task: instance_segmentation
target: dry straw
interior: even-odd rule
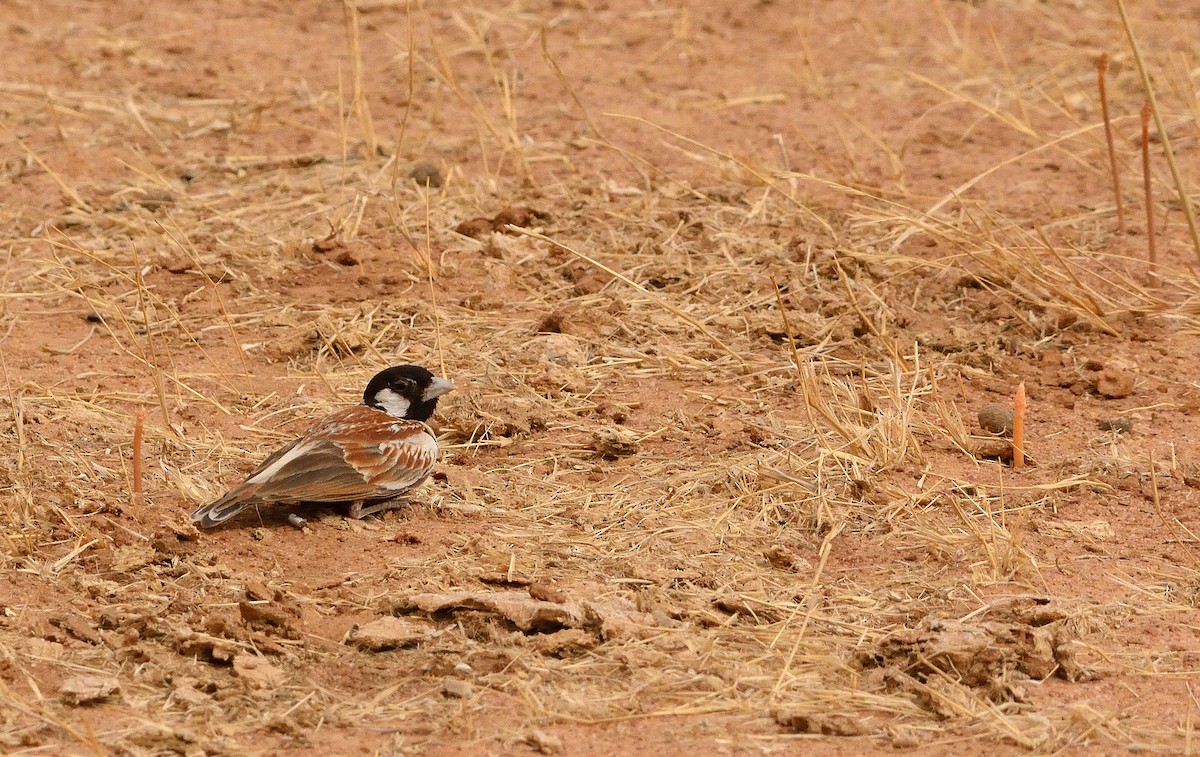
[[[749,155],[667,118],[604,113],[558,51],[559,31],[528,10],[362,1],[345,5],[350,94],[280,89],[280,108],[330,116],[305,150],[236,149],[261,103],[129,95],[83,77],[75,91],[0,83],[24,132],[20,170],[58,171],[24,179],[66,197],[54,215],[17,196],[4,212],[12,244],[0,299],[7,456],[0,510],[0,559],[10,580],[0,611],[0,749],[131,753],[318,749],[359,739],[367,750],[514,749],[605,738],[634,721],[643,734],[681,728],[700,734],[686,748],[778,751],[818,742],[845,749],[1186,751],[1185,709],[1115,710],[1092,693],[1190,683],[1189,647],[1166,638],[1162,618],[1190,619],[1198,580],[1195,562],[1173,559],[1195,539],[1185,511],[1191,449],[1156,467],[1141,439],[1084,427],[1085,408],[1113,406],[1175,422],[1184,377],[1147,408],[1095,395],[1084,364],[1165,323],[1179,340],[1200,332],[1200,285],[1162,259],[1160,289],[1139,280],[1142,262],[1105,247],[1101,198],[1081,195],[1050,216],[1043,200],[997,199],[990,180],[1029,170],[1028,158],[1055,153],[1075,187],[1102,173],[1094,125],[1068,123],[1045,85],[1071,66],[1004,71],[960,38],[911,61],[920,79],[880,65],[877,96],[900,108],[936,93],[928,143],[898,137],[859,115],[809,124],[825,163],[803,170]],[[303,531],[267,510],[226,531],[195,535],[185,516],[329,409],[353,402],[378,366],[403,360],[435,366],[460,382],[436,416],[446,460],[407,510],[357,523],[333,508],[309,508]],[[1012,476],[968,417],[1023,375],[1036,402],[1036,464]],[[147,131],[171,150],[122,173],[88,181],[60,167],[53,119],[67,114],[107,146]],[[386,132],[374,72],[363,53],[391,43],[397,91],[410,90],[396,145],[349,150]],[[752,115],[778,106],[775,89],[678,101],[679,113]],[[948,173],[936,183],[919,169],[919,147],[983,131],[1004,149],[980,158],[954,146],[935,154]],[[831,102],[860,88],[861,73],[807,60],[802,77]],[[660,57],[698,49],[680,10],[650,8],[638,24],[671,23]],[[79,676],[119,685],[86,712],[59,697],[59,686]],[[525,205],[540,213],[471,238],[453,229]],[[448,170],[441,190],[406,180],[421,147]],[[374,21],[411,8],[405,38],[387,41]],[[836,152],[866,131],[881,163]],[[523,93],[567,89],[576,116]],[[1090,71],[1060,84],[1086,98]],[[1029,433],[1013,431],[1014,464],[1025,455]],[[934,4],[922,19],[976,11]],[[1058,399],[1079,402],[1078,418],[1056,408]],[[985,118],[969,130],[948,111]],[[422,611],[430,596],[460,599]]]

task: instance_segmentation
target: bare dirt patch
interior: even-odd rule
[[[799,748],[822,754],[1191,750],[1200,664],[1197,493],[1200,483],[1197,255],[1156,135],[1153,166],[1162,284],[1147,279],[1136,121],[1144,94],[1118,15],[1105,4],[1017,2],[731,3],[548,2],[430,6],[390,2],[14,3],[0,10],[9,45],[0,61],[3,254],[0,545],[0,750],[9,753],[688,754]],[[459,383],[436,417],[446,459],[407,509],[359,522],[313,507],[302,531],[268,511],[202,534],[186,518],[313,419],[357,398],[374,371],[397,362],[422,362]],[[1198,186],[1195,16],[1188,2],[1160,2],[1132,14],[1186,187]],[[1105,51],[1129,230],[1118,234],[1094,65]],[[1022,380],[1028,395],[1026,469],[1013,470],[1007,405]],[[145,492],[132,494],[131,436],[138,410],[146,414]]]

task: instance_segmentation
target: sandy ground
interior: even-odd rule
[[[1188,1],[1136,2],[1130,17],[1181,178],[1171,175],[1158,126],[1151,124],[1151,200],[1143,192],[1139,114],[1146,94],[1120,15],[1107,2],[640,2],[414,3],[394,2],[48,2],[0,6],[0,158],[2,250],[0,468],[0,751],[10,754],[556,754],[1191,753],[1200,679],[1200,516],[1198,252],[1178,190],[1199,187],[1196,11]],[[358,400],[366,380],[384,365],[420,362],[458,382],[435,418],[444,454],[437,474],[399,511],[355,522],[337,507],[306,507],[303,531],[268,509],[200,534],[186,517],[323,414]],[[979,411],[1009,405],[1022,381],[1028,396],[1026,466],[1016,469],[1003,428],[983,429]],[[1095,66],[1104,53],[1120,194],[1114,194]],[[1148,275],[1147,205],[1156,228],[1159,278]],[[140,477],[132,445],[138,412],[145,414]]]

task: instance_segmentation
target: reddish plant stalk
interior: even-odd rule
[[[146,413],[144,408],[140,408],[135,417],[135,424],[133,436],[132,455],[132,483],[134,496],[140,496],[143,490],[142,473],[142,445],[145,417]]]
[[[1141,112],[1142,148],[1142,160],[1147,227],[1148,261],[1151,281],[1156,283],[1158,274],[1156,239],[1154,224],[1154,212],[1152,200],[1152,187],[1150,165],[1150,140],[1149,127],[1151,116],[1151,104],[1148,99],[1144,104]]]
[[[1013,418],[1013,469],[1022,469],[1024,465],[1024,420],[1027,407],[1026,395],[1024,382],[1020,382],[1017,388],[1013,406],[1014,411]]]

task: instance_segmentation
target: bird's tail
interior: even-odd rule
[[[202,528],[212,528],[230,519],[255,502],[253,494],[258,489],[257,485],[244,485],[235,488],[217,500],[196,509],[190,516],[193,523]]]

